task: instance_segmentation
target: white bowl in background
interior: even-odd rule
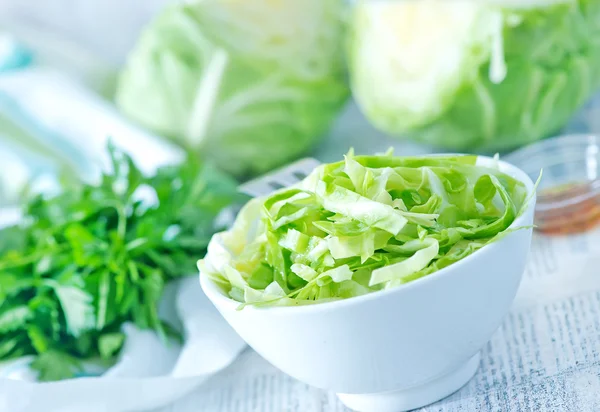
[[[458,262],[428,276],[399,287],[340,301],[293,307],[246,308],[238,310],[239,302],[230,298],[204,274],[199,275],[203,290],[227,321],[250,346],[269,362],[292,377],[315,387],[336,392],[343,403],[350,408],[362,412],[398,412],[417,408],[434,402],[456,391],[470,380],[478,368],[481,349],[500,325],[514,298],[524,270],[531,240],[532,228],[515,231]],[[534,189],[534,183],[523,171],[504,162],[499,162],[501,170],[524,183],[530,193]],[[533,198],[525,212],[512,223],[511,228],[532,225],[535,203]],[[492,158],[480,157],[479,165],[492,165]]]

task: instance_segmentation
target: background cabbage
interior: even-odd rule
[[[600,83],[600,3],[596,0],[497,0],[491,1],[459,0],[449,1],[422,0],[418,1],[361,1],[356,7],[353,15],[350,60],[353,89],[358,102],[369,119],[379,128],[391,134],[406,136],[437,147],[459,150],[499,150],[510,149],[557,132],[588,99]]]
[[[126,114],[157,133],[169,136],[210,158],[224,169],[237,175],[260,173],[298,157],[328,128],[349,94],[344,75],[342,41],[341,0],[208,0],[170,6],[145,30],[130,58],[118,84],[117,103]]]

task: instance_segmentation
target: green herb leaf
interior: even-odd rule
[[[98,338],[98,347],[100,355],[103,359],[111,359],[121,348],[125,340],[125,335],[121,333],[108,333],[103,335]]]
[[[27,305],[21,305],[10,308],[10,307],[4,310],[0,310],[0,334],[14,331],[25,327],[26,322],[31,319],[33,315],[30,309]]]
[[[80,336],[82,332],[89,330],[94,327],[94,308],[92,304],[93,297],[83,290],[75,286],[56,285],[53,288],[60,303],[62,308],[66,323],[67,331],[75,337]]]
[[[34,349],[39,353],[43,353],[49,350],[50,346],[51,348],[52,341],[49,337],[45,335],[41,328],[36,325],[31,325],[27,330],[27,334]]]
[[[19,335],[10,335],[0,334],[0,358],[5,359],[10,359],[13,355],[15,350],[22,344],[22,340]]]
[[[71,378],[83,370],[79,361],[75,358],[57,350],[50,350],[40,354],[30,365],[33,369],[39,372],[38,380],[42,381],[54,381]]]

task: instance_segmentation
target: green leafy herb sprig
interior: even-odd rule
[[[24,207],[24,218],[20,224],[0,230],[0,361],[28,355],[35,356],[32,366],[39,371],[39,379],[45,381],[72,378],[82,371],[82,360],[93,359],[108,363],[112,362],[122,347],[125,338],[120,329],[123,323],[131,321],[141,328],[152,329],[162,336],[168,335],[171,328],[158,317],[158,305],[165,283],[173,279],[195,273],[196,258],[203,255],[213,233],[220,229],[214,222],[221,209],[237,200],[236,183],[212,167],[192,158],[180,165],[160,168],[153,177],[145,177],[126,154],[111,146],[112,171],[103,175],[98,185],[83,184],[64,186],[61,194],[50,198],[39,195],[31,199]]]

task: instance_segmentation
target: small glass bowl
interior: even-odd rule
[[[544,140],[518,150],[505,157],[504,160],[520,168],[535,181],[543,169],[543,176],[538,189],[535,221],[538,231],[550,234],[569,234],[587,231],[600,222],[600,137],[588,134],[566,135]]]

